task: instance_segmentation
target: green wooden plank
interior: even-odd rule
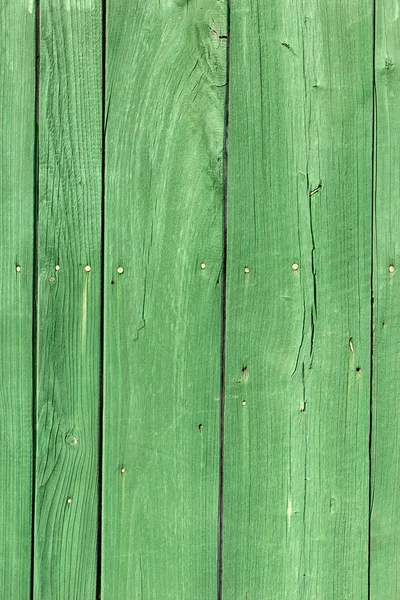
[[[372,98],[372,2],[359,0],[347,4],[338,0],[233,1],[231,7],[231,64],[228,187],[227,346],[225,431],[224,552],[223,597],[253,600],[367,598],[368,581],[368,541],[371,204]]]
[[[200,2],[144,0],[108,2],[107,26],[105,263],[104,469],[103,473],[102,600],[201,598],[216,598],[218,577],[218,515],[222,284],[224,126],[227,40],[226,35],[226,3],[213,0]]]
[[[397,2],[378,0],[376,6],[375,85],[376,89],[375,212],[374,253],[374,321],[372,454],[371,519],[371,599],[387,600],[400,597],[400,569],[399,558],[400,530],[397,514],[398,499],[400,491],[398,454],[400,450],[399,430],[400,424],[399,397],[400,386],[399,382],[400,322],[399,300],[400,284],[398,271],[400,267],[400,218],[399,205],[400,183],[399,171],[400,151],[398,142],[400,109],[399,103],[400,83],[398,64],[400,57],[400,39],[399,6]]]
[[[16,0],[12,2],[2,2],[0,9],[1,62],[0,67],[0,108],[2,116],[0,135],[0,252],[2,264],[0,283],[0,331],[2,342],[0,348],[0,366],[1,374],[0,401],[2,449],[0,455],[0,584],[1,597],[22,600],[30,598],[32,503],[32,344],[34,200],[35,194],[34,169],[35,125],[35,11],[33,2]]]
[[[100,366],[101,245],[102,86],[102,16],[100,0],[44,0],[41,4],[40,51],[40,96],[38,262],[37,418],[36,524],[35,531],[35,599],[40,600],[94,599],[96,594],[97,529],[98,513],[98,429]]]

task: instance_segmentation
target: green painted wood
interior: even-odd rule
[[[98,424],[100,389],[101,229],[102,100],[102,16],[100,0],[44,0],[41,5],[40,49],[39,200],[38,233],[38,322],[37,357],[37,455],[34,589],[36,600],[93,600],[96,596],[97,529],[98,519]]]
[[[326,0],[233,1],[231,5],[231,55],[228,193],[227,344],[225,432],[224,553],[223,597],[254,600],[366,598],[368,582],[370,329],[372,90],[373,15],[370,1],[356,0],[350,4]]]
[[[0,9],[1,60],[0,65],[0,109],[2,116],[0,135],[0,250],[2,269],[0,281],[0,365],[1,375],[0,398],[0,433],[2,441],[0,456],[0,588],[2,597],[23,600],[30,598],[32,507],[32,346],[34,200],[35,194],[34,169],[35,126],[35,11],[33,2],[16,0],[12,2],[2,2]]]
[[[376,103],[375,196],[374,281],[374,319],[372,452],[371,513],[371,599],[387,600],[400,597],[400,567],[398,557],[400,538],[400,527],[397,515],[397,507],[400,491],[398,458],[400,447],[398,433],[400,425],[399,396],[400,387],[399,383],[400,321],[399,303],[400,283],[399,279],[400,257],[400,216],[399,205],[400,183],[399,170],[400,152],[397,140],[400,130],[399,120],[400,112],[399,102],[400,82],[398,68],[400,57],[400,39],[399,6],[397,2],[378,0],[376,4],[376,37],[375,70]]]
[[[124,600],[130,597],[163,600],[216,598],[218,577],[218,502],[219,474],[223,218],[223,181],[226,65],[226,3],[214,0],[200,2],[144,0],[108,2],[107,27],[105,257],[104,417],[102,535],[102,600]]]

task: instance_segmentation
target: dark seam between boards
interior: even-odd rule
[[[228,212],[228,157],[229,145],[228,141],[229,133],[229,108],[230,84],[230,0],[227,0],[227,33],[226,76],[227,80],[226,89],[225,111],[224,184],[223,221],[223,261],[222,270],[223,276],[222,299],[221,364],[221,400],[220,423],[220,460],[219,483],[219,503],[218,526],[218,581],[217,596],[218,600],[222,600],[223,596],[223,537],[224,515],[224,461],[225,439],[225,407],[226,385],[226,312],[227,290],[227,234]]]
[[[372,126],[372,142],[371,157],[372,175],[371,186],[372,190],[371,197],[371,260],[370,283],[371,302],[370,311],[370,385],[369,408],[369,479],[368,504],[368,599],[371,600],[371,522],[373,499],[373,489],[372,485],[373,467],[372,462],[373,446],[373,367],[374,339],[374,281],[375,253],[374,238],[375,234],[376,182],[376,96],[375,73],[376,33],[376,0],[373,0],[372,22]]]
[[[100,303],[100,365],[99,398],[99,441],[98,446],[99,450],[98,463],[98,516],[97,539],[97,563],[96,586],[96,597],[101,600],[102,586],[102,520],[103,508],[102,504],[103,488],[103,451],[104,429],[104,338],[105,276],[105,191],[106,133],[105,121],[106,113],[106,69],[107,47],[106,38],[107,14],[107,0],[102,0],[102,97],[101,101],[102,105],[101,113],[102,121],[102,148],[101,171],[101,279],[100,292],[101,296]]]
[[[37,445],[37,337],[38,325],[37,321],[38,317],[37,307],[38,303],[38,274],[39,270],[38,259],[39,185],[39,124],[40,102],[40,4],[38,1],[36,5],[35,22],[35,100],[34,112],[35,128],[34,151],[34,162],[33,166],[34,174],[33,231],[33,278],[32,287],[33,291],[32,304],[32,405],[31,409],[32,429],[32,466],[31,503],[32,507],[31,512],[31,561],[30,584],[30,597],[33,600],[34,596],[34,578],[35,572],[34,568],[35,550],[36,492],[37,483],[36,478],[36,467],[37,461],[36,457]]]

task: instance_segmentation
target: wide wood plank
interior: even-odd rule
[[[223,179],[226,76],[226,3],[214,0],[200,2],[144,0],[118,0],[108,3],[107,26],[105,260],[104,461],[102,519],[102,600],[124,600],[131,598],[163,600],[216,598],[218,577],[218,507],[219,473],[223,224]]]
[[[36,600],[94,600],[96,595],[97,530],[98,518],[98,440],[100,392],[101,223],[102,107],[102,29],[101,0],[44,0],[41,4],[40,47],[40,104],[38,254],[37,425],[37,455],[34,589]]]
[[[233,0],[231,7],[231,65],[228,188],[227,355],[226,375],[223,598],[259,599],[366,599],[368,592],[368,524],[370,345],[371,181],[373,7],[369,1],[283,0]]]
[[[400,366],[399,362],[400,344],[400,281],[399,277],[400,261],[400,177],[399,173],[400,151],[398,140],[400,132],[400,81],[398,69],[400,60],[400,28],[398,3],[385,0],[376,0],[376,30],[375,81],[376,93],[375,208],[374,281],[374,341],[373,364],[373,394],[371,512],[371,600],[387,600],[400,597],[400,565],[399,560],[400,526],[398,518],[398,500],[400,493],[399,466],[400,439],[398,434],[400,425],[399,395],[400,391]]]
[[[0,108],[2,119],[0,134],[0,250],[2,270],[0,280],[0,368],[1,374],[0,397],[0,432],[2,443],[0,455],[0,588],[2,597],[23,600],[30,598],[32,511],[32,330],[33,288],[34,214],[35,183],[34,178],[35,120],[35,4],[26,0],[15,0],[1,3],[0,10],[1,61],[0,66]]]

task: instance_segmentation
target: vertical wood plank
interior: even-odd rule
[[[41,6],[40,49],[39,202],[38,231],[38,328],[37,351],[37,452],[34,598],[42,600],[93,600],[96,596],[97,529],[98,519],[98,429],[100,366],[101,240],[102,89],[102,17],[100,0],[43,0]]]
[[[0,64],[0,108],[2,116],[0,135],[0,251],[2,267],[0,281],[0,332],[1,336],[0,355],[1,382],[0,389],[0,432],[2,443],[0,458],[0,587],[3,598],[30,599],[31,564],[32,494],[32,339],[34,206],[35,189],[34,172],[35,123],[35,11],[33,3],[26,0],[2,3],[0,9],[0,30],[2,58]]]
[[[225,439],[224,571],[222,596],[226,599],[366,598],[368,593],[368,533],[370,316],[372,98],[372,3],[368,1],[282,0],[265,3],[259,0],[233,0],[231,7],[231,64],[228,189],[227,345]]]
[[[103,600],[124,600],[129,597],[171,600],[178,598],[216,598],[218,575],[218,506],[221,346],[223,219],[223,175],[226,74],[226,2],[217,0],[199,2],[144,0],[108,2],[107,29],[105,260],[105,326],[102,593]]]
[[[399,103],[400,81],[399,75],[400,43],[399,3],[385,0],[376,1],[375,63],[376,114],[375,187],[374,277],[374,321],[372,459],[371,512],[371,599],[387,600],[400,597],[400,567],[399,560],[400,528],[397,512],[400,489],[398,456],[400,449],[400,443],[398,433],[400,425],[399,397],[400,387],[399,379],[400,325],[399,297],[400,289],[399,273],[400,265],[400,178],[399,174],[400,150],[398,145],[400,108]]]

